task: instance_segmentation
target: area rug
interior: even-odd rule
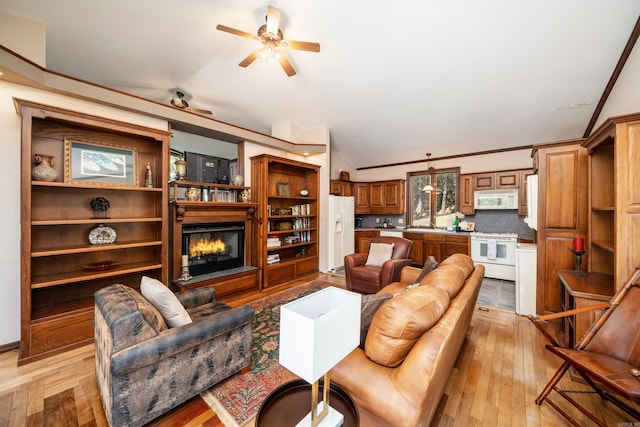
[[[227,427],[245,426],[253,420],[262,402],[280,383],[283,368],[278,362],[279,342],[280,306],[331,285],[323,280],[315,280],[310,282],[266,297],[249,304],[254,308],[254,315],[252,327],[253,342],[252,353],[252,365],[249,372],[243,375],[237,374],[219,383],[200,395]]]

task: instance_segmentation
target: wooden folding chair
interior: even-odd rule
[[[535,401],[539,406],[545,401],[573,425],[580,426],[570,415],[550,399],[550,392],[555,391],[598,425],[605,427],[604,423],[592,414],[564,391],[558,388],[557,384],[571,366],[603,400],[611,402],[636,419],[640,420],[640,414],[630,403],[640,403],[640,286],[637,282],[640,275],[640,268],[636,268],[625,284],[614,296],[608,304],[601,304],[538,317],[528,316],[532,322],[551,343],[545,347],[553,353],[563,359],[563,363]],[[546,321],[589,311],[596,309],[604,309],[602,316],[594,322],[574,348],[563,348],[547,331],[543,325]]]

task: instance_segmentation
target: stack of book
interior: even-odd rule
[[[268,237],[267,240],[267,246],[268,248],[277,247],[281,246],[281,242],[279,238],[277,237]]]
[[[274,254],[269,254],[267,257],[267,265],[275,264],[280,262],[280,257],[278,253]]]

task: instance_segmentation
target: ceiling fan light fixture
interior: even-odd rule
[[[263,62],[272,63],[278,62],[280,58],[280,53],[277,48],[274,42],[270,41],[267,41],[262,49],[260,50],[259,55],[260,58]]]

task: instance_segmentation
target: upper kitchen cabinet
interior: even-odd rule
[[[338,180],[330,180],[330,194],[341,196],[353,196],[353,186],[354,186],[353,182],[342,180],[336,179]]]
[[[391,180],[385,181],[361,183],[355,182],[353,188],[353,193],[355,200],[355,214],[403,214],[405,206],[405,184],[405,180]]]
[[[353,190],[355,209],[356,214],[369,214],[369,183],[360,183],[356,182],[353,186]]]
[[[569,250],[572,246],[572,238],[577,237],[585,237],[587,233],[588,219],[588,163],[587,150],[581,145],[585,140],[580,139],[571,141],[538,145],[533,148],[534,159],[538,166],[539,185],[538,206],[537,255],[537,313],[559,312],[561,308],[560,296],[561,292],[557,270],[570,270],[575,268],[575,257]]]
[[[461,213],[467,215],[474,215],[475,213],[474,201],[473,178],[473,174],[460,174],[459,199],[459,208]]]
[[[623,284],[636,267],[640,266],[640,241],[637,236],[640,235],[640,174],[637,169],[640,162],[640,114],[635,114],[610,118],[599,127],[583,144],[589,154],[590,183],[589,188],[589,211],[588,268],[590,272],[612,275],[612,282],[615,286],[614,292]]]
[[[369,201],[370,213],[375,214],[400,214],[404,213],[404,186],[405,180],[390,180],[392,181],[373,182],[369,183]]]
[[[460,174],[459,208],[461,213],[468,215],[475,215],[474,194],[475,191],[493,190],[518,189],[519,206],[518,210],[518,214],[522,216],[526,215],[527,211],[526,204],[526,189],[525,178],[532,173],[532,169],[527,169],[523,170],[510,170],[468,174]]]

